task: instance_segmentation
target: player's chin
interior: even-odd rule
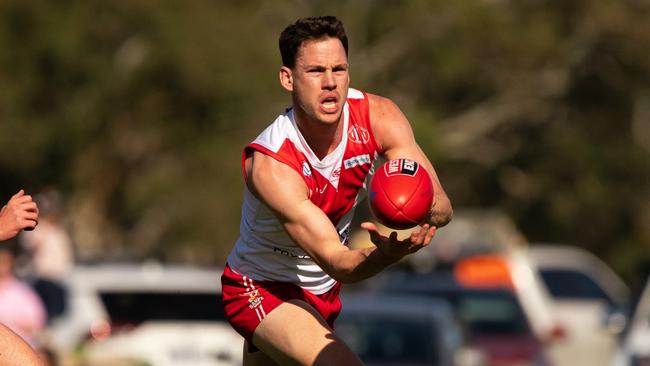
[[[319,121],[320,119],[323,123],[332,124],[337,123],[340,119],[342,114],[340,110],[338,110],[335,112],[325,112],[321,110],[318,114],[319,116]]]

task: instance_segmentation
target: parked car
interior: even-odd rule
[[[614,355],[611,366],[650,366],[650,278],[648,278],[638,301],[632,317],[630,319],[629,326],[622,339],[620,346]]]
[[[482,268],[477,263],[463,262],[450,270],[442,270],[420,273],[404,267],[394,267],[378,275],[358,290],[373,293],[386,293],[402,295],[413,294],[446,300],[452,305],[455,315],[463,324],[469,347],[480,350],[485,356],[488,365],[500,366],[513,365],[549,365],[550,361],[546,352],[546,343],[534,332],[529,318],[510,280],[511,276],[510,270],[506,267],[489,264]]]
[[[466,286],[485,287],[505,287],[511,289],[520,304],[533,331],[540,340],[549,345],[563,339],[565,331],[553,314],[552,305],[552,298],[544,284],[537,269],[530,261],[525,254],[525,250],[519,247],[512,247],[500,253],[470,256],[459,260],[455,265],[458,279],[464,280]],[[459,277],[461,270],[472,270],[470,276]]]
[[[68,308],[63,316],[50,329],[53,348],[63,353],[80,348],[84,364],[101,365],[113,365],[132,364],[158,366],[198,366],[239,365],[242,361],[243,339],[227,324],[221,303],[220,290],[220,269],[203,269],[176,266],[118,264],[108,264],[93,266],[78,266],[65,282],[69,295]]]
[[[367,366],[429,365],[448,366],[456,365],[455,360],[461,349],[463,340],[461,328],[454,315],[450,304],[442,300],[416,296],[382,295],[342,293],[343,310],[336,322],[335,331]]]
[[[401,263],[416,272],[430,272],[442,268],[449,268],[462,261],[466,267],[470,266],[481,273],[480,282],[492,281],[488,278],[498,271],[506,273],[506,278],[492,279],[498,282],[505,282],[513,290],[525,313],[535,334],[546,343],[554,343],[564,336],[564,330],[555,317],[551,308],[552,299],[539,274],[526,253],[528,242],[510,218],[500,211],[468,209],[455,209],[453,221],[437,232],[429,246],[405,258]],[[350,246],[355,248],[372,246],[368,233],[363,230],[352,232],[350,239]],[[386,236],[394,230],[377,223],[379,231]],[[399,238],[407,237],[413,229],[397,230]]]
[[[552,308],[555,316],[566,331],[566,340],[558,351],[563,359],[570,360],[568,365],[606,365],[616,349],[619,335],[626,325],[629,311],[628,307],[630,296],[628,287],[605,263],[586,250],[573,246],[549,244],[531,244],[528,255],[531,261],[537,268],[552,297]]]

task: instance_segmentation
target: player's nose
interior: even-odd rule
[[[332,71],[333,70],[326,70],[323,74],[322,85],[323,89],[332,90],[336,88],[336,80]]]

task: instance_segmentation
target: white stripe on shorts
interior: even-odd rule
[[[252,279],[246,276],[243,276],[244,285],[245,285],[247,292],[254,291],[255,287]],[[259,320],[260,321],[266,317],[266,313],[263,307],[263,304],[260,302],[259,306],[255,307],[254,309]]]

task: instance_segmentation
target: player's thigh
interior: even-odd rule
[[[280,365],[299,365],[332,366],[346,365],[354,366],[363,364],[358,358],[340,338],[336,336],[319,313],[312,307],[303,301],[299,300],[292,300],[279,306],[264,318],[255,331],[253,338],[253,344]]]
[[[255,350],[257,351],[250,352],[248,348],[249,346],[246,340],[243,347],[243,366],[280,366],[275,362],[270,357],[260,350]]]

